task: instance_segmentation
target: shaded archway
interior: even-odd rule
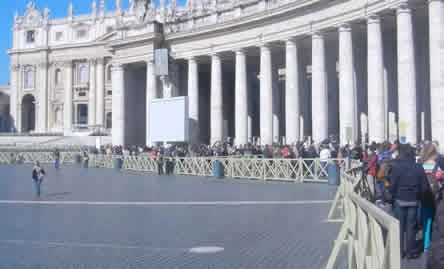
[[[11,123],[12,125],[10,114],[10,97],[7,93],[0,92],[0,132],[9,132],[11,129]]]
[[[33,95],[29,94],[28,94],[23,97],[22,102],[22,132],[27,132],[34,131],[35,129],[35,99]]]

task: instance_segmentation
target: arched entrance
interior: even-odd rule
[[[7,132],[11,131],[11,126],[10,107],[10,97],[9,95],[2,92],[0,92],[0,132]]]
[[[22,102],[22,132],[27,132],[34,131],[35,129],[35,99],[33,95],[29,94],[28,94],[23,97]]]

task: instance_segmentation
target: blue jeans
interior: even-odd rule
[[[56,158],[55,161],[55,167],[56,169],[59,168],[59,158]]]
[[[40,196],[41,190],[41,182],[43,181],[39,180],[33,180],[35,185],[37,196]]]
[[[400,241],[401,245],[400,247],[402,256],[409,256],[415,254],[416,232],[415,228],[417,223],[417,206],[400,206],[396,200],[393,207],[393,214],[395,218],[399,220],[400,224]]]

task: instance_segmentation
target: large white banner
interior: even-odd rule
[[[174,98],[153,99],[151,103],[150,118],[150,124],[151,142],[186,142],[189,140],[188,101],[188,97],[172,97]]]

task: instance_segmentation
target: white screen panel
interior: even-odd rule
[[[188,142],[188,101],[187,97],[173,97],[175,98],[154,99],[151,104],[150,119],[150,124],[151,142]]]

